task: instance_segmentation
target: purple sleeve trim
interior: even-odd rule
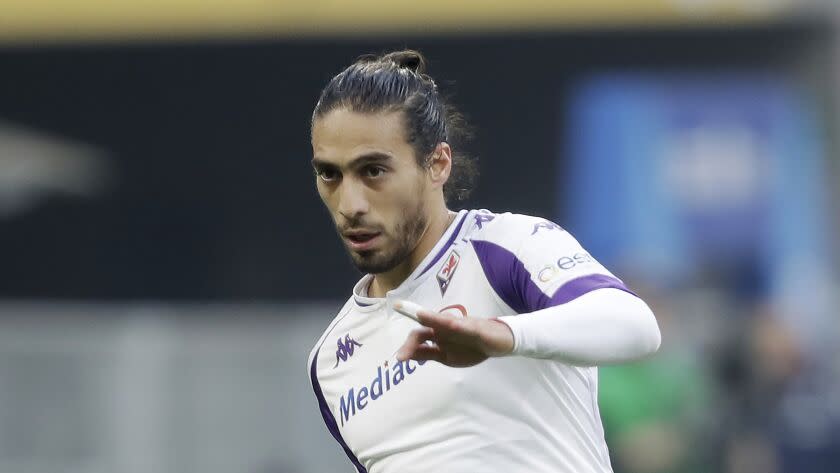
[[[566,303],[594,290],[604,288],[616,288],[633,294],[620,280],[610,276],[598,274],[584,276],[569,281],[556,290],[550,298],[532,281],[531,276],[523,264],[512,252],[501,246],[487,241],[473,240],[472,243],[487,280],[500,298],[518,314],[530,312]]]
[[[621,281],[616,278],[607,275],[599,274],[593,274],[574,279],[567,282],[557,289],[550,299],[549,304],[545,307],[549,307],[567,303],[587,293],[597,289],[612,288],[621,290],[629,293],[635,295],[632,291],[627,288]]]
[[[310,370],[310,377],[314,392],[315,392],[323,419],[331,434],[340,445],[359,473],[367,473],[367,471],[350,449],[341,436],[337,423],[325,400],[324,396],[317,377],[317,362],[320,346],[314,355]]]

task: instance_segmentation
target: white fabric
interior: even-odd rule
[[[567,303],[529,313],[498,318],[510,327],[514,335],[515,345],[512,355],[555,360],[579,366],[589,366],[630,361],[650,355],[659,348],[661,336],[654,314],[643,300],[627,292],[610,288],[593,290]]]
[[[347,303],[323,333],[310,354],[308,372],[327,427],[333,432],[361,473],[407,473],[436,471],[454,473],[501,471],[508,473],[605,473],[612,472],[597,404],[597,368],[574,366],[566,362],[518,356],[494,358],[470,368],[450,368],[435,362],[397,362],[395,354],[418,323],[392,309],[395,300],[407,300],[433,310],[474,318],[490,318],[523,314],[551,306],[567,305],[606,287],[624,287],[622,283],[591,256],[563,228],[537,217],[463,210],[435,246],[406,281],[382,298],[366,297],[371,275],[361,278]],[[531,335],[519,335],[521,347],[528,347]],[[533,338],[534,345],[541,346],[541,338]],[[527,321],[522,326],[544,323]]]

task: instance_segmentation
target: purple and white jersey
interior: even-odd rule
[[[393,301],[405,299],[431,310],[451,312],[455,316],[485,318],[524,313],[563,304],[598,288],[626,289],[624,284],[588,254],[566,230],[544,219],[508,213],[494,214],[485,210],[462,210],[423,262],[399,287],[387,293],[385,298],[366,297],[371,275],[364,276],[354,288],[354,293],[317,342],[309,358],[309,374],[325,423],[359,473],[400,473],[439,471],[450,473],[473,473],[481,471],[552,473],[612,472],[597,404],[597,368],[580,368],[555,361],[513,356],[492,359],[470,368],[450,368],[435,362],[396,361],[395,353],[418,323],[393,311]]]

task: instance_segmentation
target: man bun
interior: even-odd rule
[[[427,62],[424,56],[420,52],[413,50],[402,50],[389,53],[383,56],[380,60],[394,62],[400,69],[407,69],[418,74],[425,74]]]

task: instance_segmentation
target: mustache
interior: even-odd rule
[[[380,232],[383,230],[377,225],[370,225],[366,224],[363,220],[359,219],[351,219],[353,220],[348,220],[341,225],[337,224],[336,227],[339,233],[343,234],[345,232],[351,230],[357,230],[362,229],[372,231],[376,231]]]

